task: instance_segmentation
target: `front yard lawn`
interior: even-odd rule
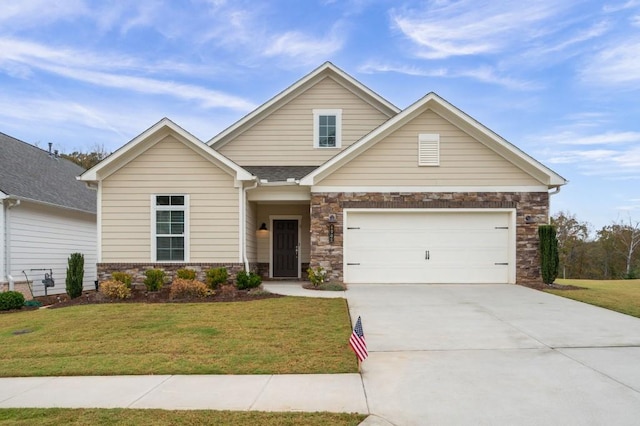
[[[111,375],[185,374],[280,374],[303,373],[344,373],[357,371],[356,359],[347,344],[351,332],[346,301],[342,299],[315,299],[285,297],[245,302],[177,304],[109,304],[77,306],[59,309],[47,309],[0,315],[0,346],[2,350],[0,376]]]
[[[319,413],[279,413],[216,411],[205,410],[183,411],[173,411],[149,409],[62,409],[58,408],[44,409],[35,408],[21,409],[0,409],[0,425],[7,425],[99,425],[203,425],[207,424],[218,425],[276,425],[280,426],[293,425],[332,425],[342,426],[357,425],[365,419],[367,415],[351,414]]]
[[[640,317],[640,280],[585,280],[555,279],[557,284],[581,287],[584,289],[570,290],[564,290],[550,289],[544,290],[550,293],[580,301],[637,317]]]

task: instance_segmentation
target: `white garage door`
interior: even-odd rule
[[[509,243],[512,238],[511,211],[405,211],[380,211],[346,210],[345,214],[344,277],[346,283],[508,283],[513,274],[514,244]]]

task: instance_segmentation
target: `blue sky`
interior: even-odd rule
[[[159,1],[20,0],[0,4],[0,131],[44,148],[49,141],[64,152],[102,147],[113,151],[165,116],[206,141],[328,59],[400,108],[404,108],[432,90],[571,181],[552,200],[552,212],[568,210],[597,229],[615,220],[640,217],[640,0],[582,1],[488,1],[280,0],[266,1],[225,0]]]

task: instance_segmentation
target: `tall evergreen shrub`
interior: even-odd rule
[[[66,291],[71,299],[81,296],[83,289],[84,267],[84,255],[80,253],[72,253],[68,260],[68,267],[66,273]]]
[[[541,225],[538,229],[541,267],[541,273],[544,284],[550,284],[554,282],[558,274],[559,264],[558,243],[555,226],[551,225]]]

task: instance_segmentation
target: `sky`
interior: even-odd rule
[[[502,1],[460,0],[405,1],[401,0],[101,0],[0,0],[0,132],[47,149],[48,141],[62,152],[117,149],[166,116],[205,142],[326,61],[330,61],[402,110],[429,92],[436,93],[570,181],[551,199],[551,212],[568,211],[597,230],[613,221],[640,219],[640,0],[559,1],[555,0]]]

